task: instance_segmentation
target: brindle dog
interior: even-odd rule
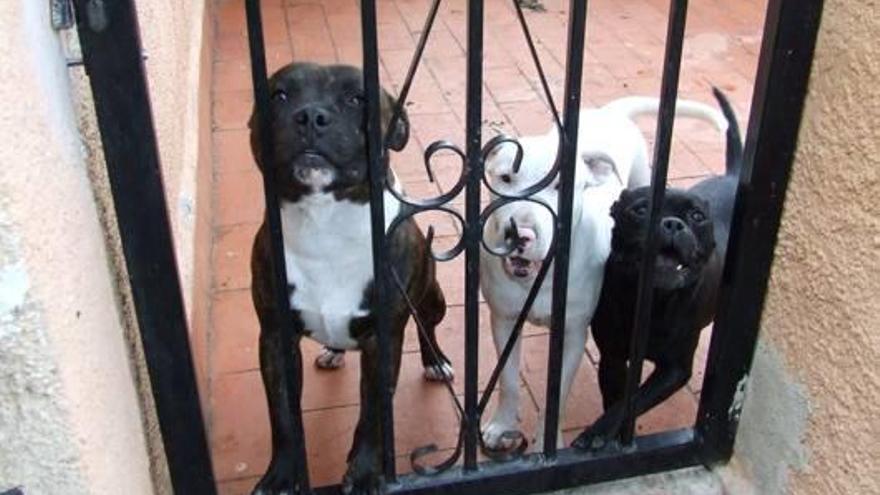
[[[382,493],[381,459],[382,439],[378,377],[380,362],[375,326],[373,278],[363,76],[359,69],[341,65],[327,66],[300,63],[283,67],[270,78],[272,149],[261,154],[258,121],[254,112],[250,121],[252,150],[263,173],[273,174],[279,193],[288,287],[295,338],[291,349],[282,349],[276,315],[269,233],[265,220],[255,238],[251,260],[253,301],[260,321],[260,366],[268,401],[272,434],[272,461],[253,492],[260,495],[298,493],[301,488],[293,462],[294,447],[303,440],[293,428],[287,393],[290,380],[299,392],[302,387],[302,361],[299,344],[301,336],[310,337],[329,347],[361,350],[361,410],[343,484],[347,493]],[[426,240],[412,218],[404,221],[388,238],[389,264],[399,274],[426,327],[427,336],[419,335],[425,368],[450,365],[436,343],[434,331],[447,310],[443,294],[435,278],[435,267]],[[391,319],[392,383],[396,384],[409,309],[402,295],[392,288],[386,315]],[[394,99],[382,90],[381,119],[390,149],[401,150],[408,140],[409,126],[405,115],[389,130]],[[385,191],[386,228],[405,208]],[[294,376],[283,373],[282,357],[285,353],[293,362]]]

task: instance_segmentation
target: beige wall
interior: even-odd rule
[[[78,51],[74,33],[56,34],[49,25],[47,2],[11,0],[0,3],[0,131],[0,334],[0,491],[22,484],[26,493],[169,493],[167,474],[124,270],[88,82],[82,69],[67,69],[64,57],[75,57]],[[210,22],[203,0],[147,0],[137,1],[163,171],[187,311],[193,333],[204,332],[208,315],[207,282],[209,253],[196,251],[195,246],[210,246],[210,77]],[[199,372],[203,376],[205,345],[195,348]],[[204,337],[194,335],[194,341],[204,343]]]
[[[0,135],[0,354],[0,491],[20,484],[26,493],[148,494],[152,489],[140,412],[107,256],[74,114],[67,70],[59,38],[50,28],[46,3],[27,0],[5,0],[0,6]]]
[[[737,464],[758,482],[758,493],[831,494],[859,494],[880,493],[880,247],[880,72],[880,3],[828,0],[825,7],[793,175],[789,189],[761,332],[764,342],[758,354],[737,446]]]

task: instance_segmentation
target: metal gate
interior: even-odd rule
[[[400,476],[395,472],[394,431],[390,364],[380,369],[385,476],[391,493],[533,493],[689,466],[724,462],[731,457],[742,404],[742,394],[751,364],[788,178],[790,173],[822,5],[822,0],[769,0],[745,149],[745,162],[739,183],[719,301],[696,423],[691,428],[635,437],[631,400],[625,422],[623,448],[597,453],[582,453],[556,446],[573,193],[587,10],[587,0],[570,0],[564,100],[559,109],[552,98],[518,1],[512,0],[561,136],[555,167],[544,180],[517,195],[497,194],[487,207],[481,208],[485,154],[507,138],[484,141],[481,131],[481,100],[483,53],[483,0],[468,1],[466,141],[463,148],[448,142],[433,143],[427,153],[450,149],[462,157],[463,171],[458,184],[436,198],[418,201],[402,198],[413,214],[435,209],[455,216],[463,226],[462,238],[450,251],[434,255],[441,262],[462,254],[465,258],[465,388],[459,445],[452,457],[438,466],[420,466],[420,452],[413,453],[416,473]],[[176,494],[215,494],[215,489],[191,359],[143,67],[134,1],[75,0],[79,34],[94,97],[124,250],[171,475]],[[489,213],[512,201],[524,201],[559,175],[562,182],[551,253],[539,273],[511,338],[482,396],[478,392],[478,293],[482,227]],[[547,276],[553,259],[553,295],[543,452],[478,463],[480,418],[542,279]],[[387,182],[382,160],[385,151],[379,116],[379,82],[375,0],[362,0],[363,69],[366,98],[376,305],[381,308],[392,292],[402,289],[388,261],[382,204]],[[662,79],[660,115],[654,148],[651,205],[660,205],[664,198],[688,1],[671,0]],[[652,292],[653,257],[644,258],[633,339],[631,343],[626,398],[638,387],[646,349]],[[271,174],[264,174],[267,216],[271,234],[278,313],[284,342],[291,343],[278,199]],[[246,0],[256,109],[261,122],[269,122],[269,94],[258,0]],[[398,118],[419,63],[441,0],[433,1],[395,111]],[[305,493],[309,491],[304,444],[300,443],[295,460]],[[388,318],[379,317],[377,330],[381,352],[390,352]],[[289,389],[296,431],[302,432],[298,390]],[[465,199],[463,215],[448,204],[461,194]],[[659,210],[649,205],[648,213],[652,227],[659,226]],[[657,247],[656,227],[650,231],[647,245]],[[262,132],[263,149],[270,149],[270,134]],[[315,490],[321,493],[337,493],[338,485]]]

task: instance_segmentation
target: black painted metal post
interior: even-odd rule
[[[386,480],[392,483],[396,478],[393,411],[392,354],[389,316],[387,311],[391,286],[389,279],[387,259],[388,254],[385,230],[384,205],[385,175],[385,155],[380,116],[380,86],[379,82],[376,5],[375,0],[361,0],[361,18],[363,53],[363,68],[367,115],[366,124],[367,147],[369,167],[371,220],[375,299],[372,311],[375,316],[376,331],[379,348],[379,372],[381,419],[383,450],[383,467]]]
[[[802,113],[823,6],[823,0],[770,0],[768,8],[747,136],[743,168],[732,223],[724,274],[698,414],[697,429],[706,450],[707,462],[722,461],[731,457],[749,372],[752,363],[786,191],[794,157]]]
[[[287,288],[288,284],[287,280],[279,202],[274,175],[275,166],[271,162],[273,145],[272,141],[270,99],[266,65],[260,6],[259,0],[246,0],[246,10],[252,78],[257,115],[260,123],[260,148],[264,154],[261,158],[263,165],[263,183],[267,221],[270,235],[270,243],[273,274],[273,292],[276,302],[276,315],[282,349],[291,349],[294,341],[293,322]],[[292,433],[294,437],[294,462],[303,492],[308,493],[310,487],[307,464],[301,406],[301,390],[297,389],[296,381],[289,378],[287,396],[291,413]],[[295,369],[293,361],[287,353],[281,352],[282,368],[288,377],[294,377],[296,373],[302,373],[302,369]]]
[[[167,461],[174,491],[181,494],[214,494],[215,488],[208,446],[199,400],[186,320],[166,203],[148,90],[143,63],[138,21],[133,0],[119,0],[112,2],[77,0],[74,5],[85,70],[89,76],[122,245]]]
[[[477,452],[479,429],[478,398],[479,320],[479,276],[481,240],[480,215],[480,192],[483,169],[481,151],[483,27],[484,17],[484,0],[468,0],[467,76],[466,91],[467,104],[466,113],[466,144],[467,178],[465,213],[466,222],[465,229],[466,244],[465,259],[465,433],[464,468],[468,471],[477,469]]]
[[[671,0],[661,87],[661,99],[653,159],[652,192],[649,204],[649,224],[650,228],[643,259],[640,267],[635,322],[630,347],[626,389],[624,398],[626,405],[626,418],[623,430],[623,441],[626,445],[632,442],[636,419],[634,412],[633,396],[641,381],[641,377],[650,329],[650,325],[655,261],[659,248],[659,235],[660,213],[664,199],[674,121],[687,10],[687,0]]]
[[[560,190],[556,231],[557,238],[554,262],[551,327],[546,398],[544,441],[544,456],[549,459],[555,458],[557,449],[557,431],[559,422],[561,374],[566,312],[573,197],[575,193],[576,151],[580,109],[587,6],[587,0],[570,0],[570,7],[565,90],[563,106],[563,122],[557,159],[560,160]]]

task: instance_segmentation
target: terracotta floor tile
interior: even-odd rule
[[[259,476],[245,478],[232,480],[218,483],[218,495],[249,495],[260,478]]]
[[[649,411],[638,419],[636,431],[640,435],[678,429],[692,426],[695,421],[698,402],[693,395],[687,388],[683,388],[657,407]]]
[[[251,70],[247,59],[234,59],[236,60],[218,61],[213,64],[213,90],[216,92],[239,91],[252,91]]]
[[[211,310],[211,345],[210,349],[211,369],[212,374],[221,374],[259,369],[259,324],[253,306],[249,289],[238,290],[219,292],[215,294]]]
[[[219,174],[234,172],[252,171],[258,170],[252,154],[249,141],[250,131],[245,129],[238,130],[222,131],[216,131],[212,134],[213,140],[213,155],[215,163],[214,170]]]
[[[214,376],[211,383],[212,396],[211,401],[212,406],[211,445],[215,475],[219,481],[261,475],[270,457],[269,427],[265,396],[258,370],[249,372],[218,375]]]
[[[563,429],[582,428],[596,419],[602,412],[601,397],[599,392],[596,371],[591,362],[585,355],[572,386],[571,393],[565,411]],[[523,347],[524,364],[522,370],[523,376],[530,391],[538,405],[539,409],[543,410],[546,398],[547,363],[549,344],[549,336],[530,336],[524,340]]]
[[[294,55],[298,60],[328,63],[333,62],[337,59],[335,47],[325,20],[326,12],[323,5],[319,3],[308,3],[310,4],[295,5],[288,7],[286,11],[289,32]]]
[[[456,375],[454,386],[457,394],[464,394],[464,379],[465,367],[464,344],[466,337],[464,317],[464,311],[462,306],[452,306],[447,308],[447,314],[437,329],[437,336],[440,347],[451,361]],[[485,304],[480,304],[479,354],[478,361],[479,374],[478,379],[478,388],[482,390],[486,385],[497,363],[497,357],[494,346],[489,321],[489,311]],[[411,321],[407,329],[404,347],[404,351],[413,356],[420,364],[420,356],[415,323]],[[420,371],[413,379],[422,377]]]
[[[213,120],[214,128],[226,130],[233,129],[245,129],[252,110],[252,105],[253,99],[250,91],[228,91],[214,93]]]
[[[285,8],[278,6],[263,6],[262,12],[264,44],[269,45],[289,45],[291,41],[287,27],[287,23],[285,17]]]
[[[231,36],[220,36],[215,38],[214,43],[214,61],[248,60],[248,46],[246,37],[236,35]]]
[[[412,182],[423,181],[427,179],[423,157],[423,152],[419,144],[412,133],[412,128],[409,142],[403,150],[399,152],[391,151],[390,156],[391,166],[398,179],[405,184]]]
[[[532,87],[529,81],[517,67],[498,67],[485,70],[484,75],[484,79],[495,101],[499,103],[526,102],[537,99],[538,95]]]
[[[245,223],[222,227],[218,227],[215,231],[215,244],[213,252],[213,289],[217,291],[249,288],[251,279],[250,270],[250,258],[253,239],[259,227],[258,223]]]
[[[428,147],[431,143],[441,140],[449,141],[464,151],[464,126],[453,113],[447,111],[443,113],[428,115],[419,115],[421,114],[410,115],[411,128],[419,144],[424,147]]]
[[[546,104],[541,101],[536,100],[525,103],[503,103],[499,105],[511,122],[516,136],[527,136],[544,134],[554,126],[553,116]]]
[[[216,36],[223,37],[230,35],[244,34],[246,19],[245,10],[242,4],[239,2],[227,0],[217,2],[214,12],[214,22],[216,29]]]
[[[433,252],[438,253],[446,251],[454,247],[458,243],[460,224],[455,218],[446,213],[431,211],[426,211],[415,216],[418,225],[424,234],[427,235],[428,229],[433,227],[434,235]]]
[[[712,326],[703,330],[700,336],[700,341],[695,354],[693,368],[693,373],[688,385],[690,389],[698,398],[703,386],[704,379],[709,348],[712,335]]]
[[[216,180],[215,201],[214,206],[216,226],[227,226],[242,223],[253,223],[261,221],[264,213],[264,200],[262,188],[262,175],[256,170],[240,172],[234,172],[217,175]]]
[[[411,51],[415,48],[414,38],[408,27],[402,21],[393,3],[379,3],[379,15],[385,14],[386,20],[380,20],[377,29],[377,34],[380,52],[387,50],[404,50]]]

